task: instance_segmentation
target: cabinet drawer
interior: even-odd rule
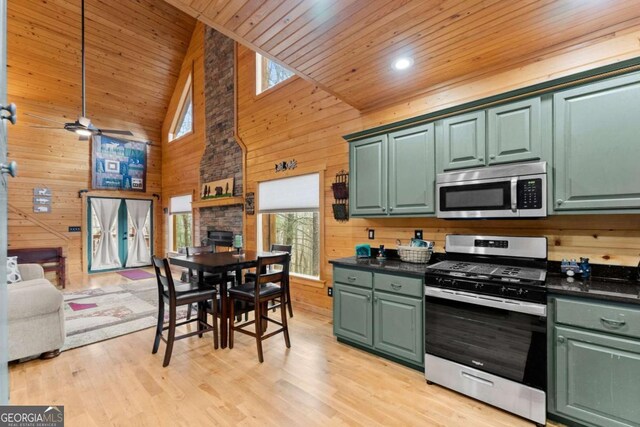
[[[372,272],[352,269],[338,267],[334,267],[334,282],[338,282],[346,284],[368,288],[372,288]]]
[[[374,289],[376,290],[383,291],[415,297],[422,298],[424,294],[423,281],[419,278],[412,278],[400,276],[379,273],[375,273],[374,282]]]
[[[556,298],[556,323],[570,325],[593,330],[607,332],[635,338],[640,338],[640,309],[635,309],[608,303],[592,302],[560,298]]]

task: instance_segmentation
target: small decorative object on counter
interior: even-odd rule
[[[433,242],[426,241],[421,239],[412,238],[411,241],[410,246],[413,247],[425,247],[432,248],[433,246]]]
[[[357,244],[355,248],[356,252],[356,257],[359,258],[370,258],[371,256],[371,248],[369,244],[359,244],[358,246]]]
[[[398,247],[398,254],[400,258],[403,262],[420,263],[428,263],[430,259],[432,253],[432,249],[433,245],[432,242],[426,242],[429,244],[425,247],[404,246],[400,245]]]
[[[561,271],[562,273],[566,273],[567,276],[573,276],[577,273],[581,273],[581,269],[576,260],[574,259],[571,260],[563,259],[561,263]]]
[[[378,260],[386,260],[386,252],[384,246],[385,245],[380,245],[377,257]]]
[[[233,246],[237,251],[237,255],[239,256],[241,252],[241,250],[243,246],[243,242],[242,235],[238,234],[239,235],[235,235],[233,241]]]
[[[589,263],[589,258],[581,257],[580,260],[580,266],[579,264],[581,274],[584,279],[588,279],[590,277],[591,273],[591,267]]]
[[[335,182],[332,185],[332,189],[334,196],[335,202],[333,206],[334,219],[341,222],[349,220],[348,209],[348,200],[349,196],[348,179],[349,175],[347,171],[342,170],[336,174]]]

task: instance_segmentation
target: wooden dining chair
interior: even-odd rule
[[[213,331],[214,348],[218,349],[217,306],[217,291],[215,286],[188,282],[181,282],[175,283],[172,276],[168,260],[153,256],[152,259],[157,279],[159,303],[157,324],[152,353],[157,353],[161,340],[165,341],[166,345],[163,367],[169,366],[174,342],[197,334],[201,337],[206,332]],[[198,318],[177,323],[177,307],[185,305],[191,306],[191,304],[198,304]],[[175,335],[176,327],[185,325],[197,321],[197,330],[179,336]],[[206,306],[209,300],[213,311],[213,321],[211,325],[207,323]],[[169,307],[169,326],[164,326],[165,302]],[[163,335],[164,330],[168,331],[167,339]]]
[[[253,283],[248,283],[229,289],[229,295],[230,319],[234,319],[237,301],[245,302],[255,312],[254,320],[236,326],[234,322],[230,322],[229,341],[229,348],[233,348],[235,331],[254,337],[256,341],[259,361],[263,363],[262,341],[270,337],[283,332],[287,348],[291,347],[288,329],[286,308],[284,303],[286,292],[285,284],[288,279],[289,272],[290,254],[284,254],[272,255],[258,258],[256,271],[260,272]],[[281,301],[276,306],[280,308],[281,322],[268,318],[268,304],[277,300]],[[268,321],[280,326],[279,330],[264,334]],[[283,270],[277,271],[269,270],[268,267],[273,265],[281,265]],[[255,332],[244,329],[253,324],[255,325]]]
[[[293,317],[292,302],[291,303],[289,276],[287,275],[286,283],[284,283],[286,299],[285,300],[288,311],[290,317]],[[292,249],[292,245],[272,244],[270,248],[270,252],[285,252],[291,254]],[[245,276],[245,282],[254,282],[256,277],[256,273],[246,273]],[[275,311],[275,307],[269,307],[272,309]]]

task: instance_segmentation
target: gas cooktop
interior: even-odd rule
[[[503,264],[485,263],[466,261],[445,260],[427,267],[428,272],[456,277],[464,277],[468,278],[508,282],[536,282],[543,285],[546,277],[546,271],[542,269],[507,265]]]

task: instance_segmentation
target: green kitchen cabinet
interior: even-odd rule
[[[374,347],[391,355],[413,361],[419,364],[423,363],[424,356],[423,345],[424,338],[422,324],[422,299],[410,298],[405,296],[382,292],[375,292],[374,299]]]
[[[445,171],[463,168],[480,167],[485,165],[485,142],[486,112],[483,110],[454,116],[441,120],[438,124],[438,134],[436,141],[440,158],[441,169]]]
[[[334,334],[366,346],[373,346],[373,323],[372,290],[338,283],[334,283],[334,301],[333,308]]]
[[[619,210],[640,208],[640,73],[634,73],[580,86],[554,94],[554,188],[553,207],[555,211]]]
[[[349,204],[351,216],[387,215],[387,135],[379,135],[351,143],[350,148],[350,199]]]
[[[488,164],[494,164],[533,160],[538,160],[542,158],[542,111],[541,98],[536,97],[491,108],[487,110],[487,142]]]
[[[555,412],[562,416],[595,426],[623,426],[640,425],[640,341],[568,327],[555,326],[554,335],[556,341],[555,382],[556,404]]]
[[[435,212],[434,190],[435,186],[435,163],[434,126],[432,123],[388,134],[388,196],[389,200],[388,213],[392,215],[427,214]]]

